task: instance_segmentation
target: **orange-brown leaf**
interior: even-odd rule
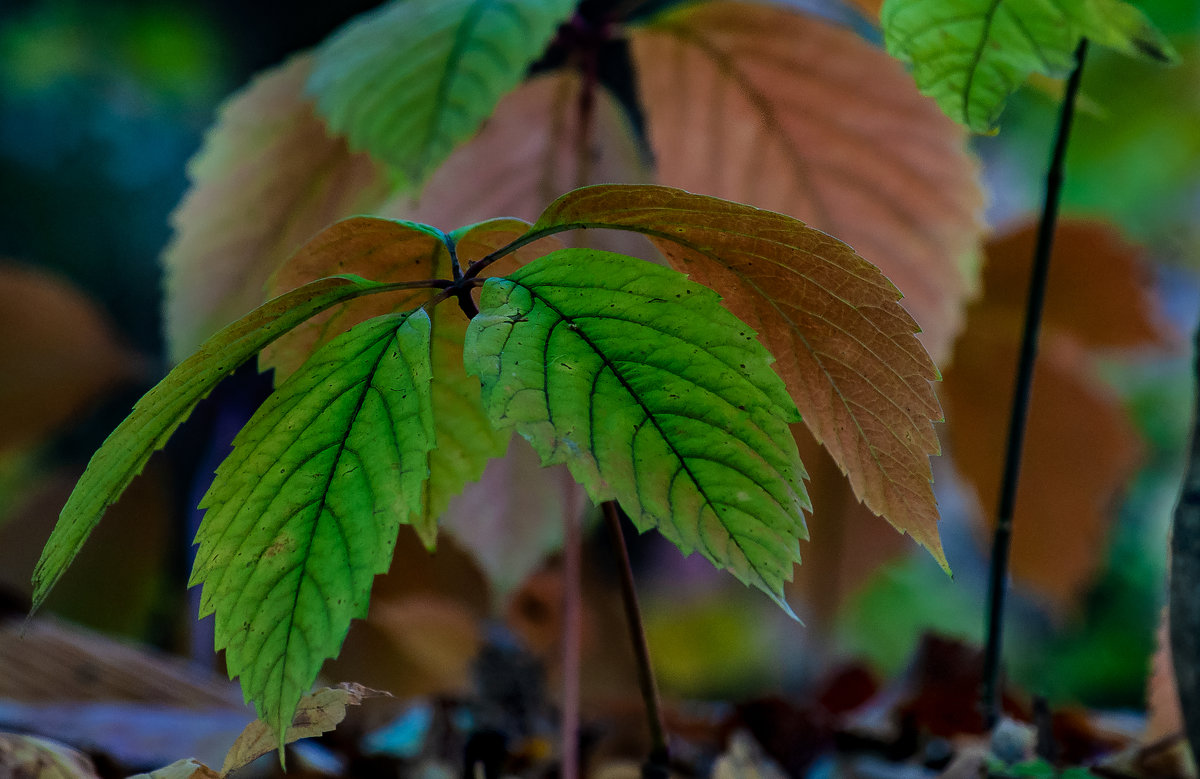
[[[599,86],[594,94],[591,125],[586,136],[581,136],[578,103],[583,82],[571,71],[538,75],[504,98],[478,135],[451,155],[430,180],[418,199],[398,198],[384,205],[378,213],[430,224],[445,229],[502,216],[533,220],[549,202],[568,190],[588,184],[613,182],[636,183],[648,180],[650,175],[637,148],[632,129],[621,107],[607,90]],[[645,242],[618,235],[617,242],[598,247],[631,253],[631,247],[645,246]]]
[[[859,499],[928,549],[944,567],[945,563],[937,528],[938,511],[931,487],[929,456],[940,449],[931,423],[942,416],[930,382],[938,378],[937,370],[915,336],[916,324],[898,302],[900,294],[882,273],[844,244],[788,216],[665,187],[596,186],[563,197],[545,211],[534,228],[574,224],[644,231],[675,268],[719,292],[730,310],[758,332],[761,340],[777,359],[774,368],[784,380],[809,429],[847,473]]]
[[[936,361],[944,360],[961,325],[963,306],[973,290],[982,201],[975,163],[965,149],[966,134],[919,92],[902,65],[847,30],[783,7],[720,1],[688,6],[665,14],[630,35],[660,182],[793,215],[849,244],[888,276],[905,295],[904,304],[923,329],[922,341]]]
[[[1147,722],[1143,740],[1148,743],[1181,733],[1185,730],[1174,670],[1169,636],[1170,632],[1169,611],[1163,608],[1156,633],[1156,650],[1153,656],[1146,690]]]
[[[1117,397],[1096,375],[1093,347],[1163,346],[1171,338],[1150,298],[1145,269],[1135,252],[1108,228],[1069,220],[1060,225],[1050,272],[1042,332],[1015,511],[1012,563],[1013,576],[1059,610],[1070,607],[1100,565],[1117,495],[1139,459],[1140,442]],[[974,486],[988,523],[994,522],[1031,259],[1032,227],[1026,227],[1016,234],[1000,238],[989,247],[984,296],[969,309],[967,330],[956,346],[954,361],[943,384],[951,446],[958,471]]]
[[[348,273],[383,282],[407,282],[450,277],[450,258],[442,240],[435,232],[397,221],[371,217],[354,217],[334,224],[321,232],[290,257],[269,279],[267,291],[270,298],[319,278]],[[438,290],[420,288],[362,298],[329,310],[307,320],[263,350],[260,357],[260,368],[275,368],[277,384],[293,372],[320,346],[358,323],[378,315],[414,309],[434,296]]]
[[[79,291],[53,276],[35,270],[0,264],[0,453],[34,444],[84,409],[105,391],[137,375],[141,361],[120,343],[116,333],[100,310]]]
[[[1042,326],[1065,330],[1086,347],[1123,349],[1172,344],[1177,337],[1165,321],[1152,294],[1153,278],[1142,248],[1129,242],[1114,227],[1104,222],[1080,219],[1062,219],[1057,228],[1048,282],[1049,290]],[[988,243],[983,277],[987,306],[1017,310],[1024,308],[1036,236],[1036,225],[1027,223],[1012,228]]]
[[[308,239],[332,222],[373,207],[385,198],[390,188],[383,170],[363,154],[351,154],[343,139],[330,137],[303,91],[312,64],[308,56],[299,56],[261,75],[225,104],[201,151],[188,166],[192,186],[172,218],[176,233],[164,256],[167,289],[166,322],[169,349],[175,361],[187,356],[207,337],[266,300],[265,285],[270,274]]]

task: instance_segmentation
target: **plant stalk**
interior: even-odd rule
[[[601,506],[612,544],[619,563],[623,604],[637,666],[639,684],[646,714],[651,743],[651,750],[647,761],[643,768],[643,777],[666,776],[669,762],[669,754],[662,717],[660,700],[650,660],[648,646],[642,621],[629,557],[621,527],[620,511],[615,501],[605,501]]]
[[[1049,267],[1060,202],[1066,151],[1088,43],[1084,37],[1075,52],[1076,64],[1068,80],[1060,111],[1046,183],[1043,209],[1038,228],[1015,386],[1012,401],[990,565],[982,697],[981,701],[985,722],[989,730],[1000,720],[1002,706],[1001,655],[1013,520],[1026,425],[1028,416]]]

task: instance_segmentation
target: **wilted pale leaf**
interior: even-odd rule
[[[936,99],[946,114],[978,133],[992,130],[1008,96],[1034,72],[1057,76],[1065,75],[1074,65],[1074,52],[1082,36],[1129,54],[1169,63],[1177,57],[1166,39],[1133,5],[1115,0],[885,0],[880,16],[889,52],[913,64],[913,75],[921,89]]]
[[[0,732],[0,776],[28,779],[99,779],[91,761],[83,754],[63,744],[34,736]]]
[[[337,303],[387,287],[355,277],[343,276],[320,279],[272,300],[215,334],[138,401],[131,412],[96,451],[67,502],[33,573],[33,605],[36,610],[81,548],[109,505],[116,501],[132,479],[140,472],[153,452],[164,446],[173,432],[217,383],[258,351],[297,324]]]
[[[798,538],[806,537],[802,512],[809,507],[802,481],[804,472],[785,422],[799,421],[795,408],[752,330],[723,309],[712,291],[686,280],[682,274],[621,254],[564,248],[503,278],[489,279],[481,294],[480,311],[468,328],[465,352],[468,372],[481,378],[485,410],[496,427],[516,430],[531,442],[546,464],[565,463],[595,502],[617,498],[639,530],[657,529],[686,554],[698,550],[716,566],[763,590],[787,610],[781,587],[799,558]]]
[[[1042,332],[1015,511],[1012,565],[1013,577],[1061,610],[1071,605],[1101,564],[1115,499],[1139,458],[1140,440],[1114,392],[1098,377],[1092,348],[1160,347],[1172,340],[1151,294],[1149,272],[1136,251],[1106,226],[1067,220],[1060,224],[1050,269]],[[1026,226],[990,244],[982,298],[969,309],[967,330],[959,341],[944,383],[949,439],[957,469],[975,487],[983,514],[994,523],[1033,245],[1033,226]]]
[[[180,760],[162,768],[146,773],[133,775],[129,779],[221,779],[222,775],[192,757]]]
[[[37,443],[113,387],[138,375],[140,359],[120,343],[116,333],[96,304],[67,283],[42,271],[0,263],[0,454]]]
[[[199,505],[207,510],[197,538],[198,550],[190,584],[204,584],[199,616],[215,613],[216,648],[224,650],[230,676],[240,676],[243,691],[281,741],[302,695],[309,689],[325,659],[337,654],[352,619],[365,617],[373,578],[388,569],[400,525],[422,521],[428,451],[434,447],[429,317],[421,311],[375,318],[330,341],[273,393],[234,439],[233,450],[218,469],[213,484]],[[434,528],[416,528],[429,535]]]
[[[903,304],[922,328],[921,341],[940,365],[962,325],[965,300],[974,291],[982,204],[977,165],[965,147],[966,134],[920,94],[901,64],[849,31],[795,10],[774,6],[722,1],[691,5],[669,12],[630,34],[659,182],[792,215],[850,245],[861,256],[875,265],[904,293]]]
[[[309,238],[334,221],[373,207],[391,190],[382,170],[364,154],[350,154],[343,139],[331,137],[302,90],[310,71],[311,57],[299,56],[259,76],[225,105],[201,150],[188,166],[192,186],[171,219],[176,232],[163,258],[166,276],[165,324],[171,359],[181,360],[213,333],[266,300],[266,278]]]
[[[291,743],[300,739],[318,736],[333,729],[345,718],[347,707],[361,704],[364,699],[389,694],[352,683],[344,683],[335,688],[323,688],[305,696],[299,701],[292,721],[283,739],[283,743]],[[226,775],[250,763],[280,746],[277,735],[269,725],[261,720],[256,720],[248,725],[229,750],[221,770],[221,775]]]
[[[942,415],[930,384],[939,374],[915,336],[916,324],[898,303],[900,294],[885,276],[842,243],[788,216],[660,186],[593,186],[567,194],[547,208],[532,230],[540,232],[568,225],[645,232],[673,266],[722,294],[726,307],[756,330],[778,362],[773,366],[783,378],[808,427],[848,475],[857,495],[868,507],[927,548],[944,568],[946,564],[937,529],[937,509],[930,483],[929,455],[940,451],[931,423]]]
[[[517,86],[552,38],[559,24],[568,20],[577,0],[439,0],[435,2],[406,2],[398,0],[354,20],[318,49],[316,66],[308,85],[333,130],[347,136],[355,149],[362,149],[394,168],[404,191],[415,191],[454,148],[471,136],[491,113],[502,96]]]

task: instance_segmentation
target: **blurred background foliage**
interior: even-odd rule
[[[319,40],[372,2],[327,3],[40,0],[0,4],[0,259],[45,272],[111,329],[111,341],[130,362],[97,392],[78,400],[33,443],[0,442],[0,582],[18,601],[44,534],[31,538],[31,526],[47,532],[71,478],[136,397],[163,371],[158,258],[170,235],[169,215],[187,187],[186,168],[221,99],[258,71]],[[635,552],[644,575],[648,631],[663,685],[671,695],[732,698],[802,683],[834,656],[862,657],[884,676],[900,672],[922,633],[932,629],[978,640],[983,628],[984,555],[964,519],[969,501],[946,463],[936,468],[946,547],[957,577],[951,581],[919,550],[877,571],[841,608],[833,624],[791,625],[771,604],[654,538],[636,539]],[[1102,362],[1103,379],[1116,390],[1143,440],[1141,467],[1123,495],[1098,574],[1077,608],[1056,613],[1032,597],[1017,597],[1007,647],[1012,678],[1031,692],[1095,706],[1140,708],[1164,584],[1166,537],[1187,438],[1193,382],[1186,347]],[[1070,147],[1064,211],[1104,219],[1144,246],[1153,262],[1158,303],[1179,333],[1189,333],[1196,320],[1200,240],[1200,10],[1192,0],[1149,0],[1141,4],[1184,56],[1182,65],[1169,71],[1097,50],[1085,70],[1085,106]],[[57,606],[71,617],[184,651],[192,616],[183,605],[188,515],[197,495],[192,475],[205,460],[205,436],[195,430],[221,419],[204,410],[169,452],[172,465],[157,475],[159,487],[132,494],[127,526],[110,517],[111,538],[96,538],[91,565],[82,558]],[[1047,80],[1022,91],[1009,107],[998,135],[975,141],[989,191],[989,223],[1002,227],[1037,210],[1060,86]],[[514,601],[518,622],[539,599],[537,582]],[[43,519],[6,538],[4,529],[40,506]],[[98,572],[132,556],[144,563],[107,578]],[[19,340],[31,322],[7,322],[2,338]],[[252,372],[242,383],[257,393]]]

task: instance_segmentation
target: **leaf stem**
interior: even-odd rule
[[[1026,424],[1028,416],[1049,267],[1058,215],[1067,146],[1088,43],[1084,37],[1076,50],[1076,64],[1069,78],[1061,107],[1046,183],[1042,215],[1039,224],[1027,301],[1021,348],[1010,414],[1005,456],[991,555],[987,609],[987,627],[981,703],[986,724],[990,730],[999,721],[1002,703],[1001,698],[1000,664],[1013,520]]]
[[[646,763],[643,767],[643,777],[666,776],[669,756],[661,710],[660,700],[650,660],[648,646],[641,617],[630,560],[621,527],[619,507],[615,501],[604,501],[601,506],[620,569],[622,600],[637,666],[639,684],[644,704],[651,741],[651,750]]]

